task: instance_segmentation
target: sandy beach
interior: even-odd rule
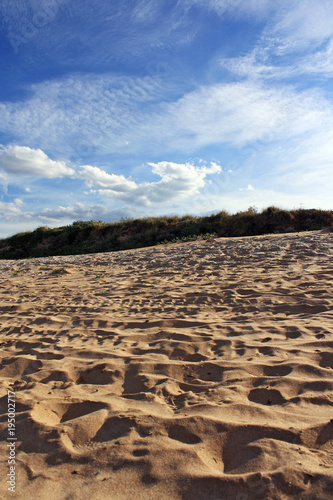
[[[308,500],[331,499],[333,488],[333,273],[333,232],[313,232],[200,241],[103,254],[40,258],[17,261],[0,261],[1,353],[0,375],[1,433],[1,498],[44,500],[143,499],[216,500],[289,499]],[[8,441],[8,390],[15,394],[15,441]],[[15,494],[8,490],[9,443],[15,443]]]

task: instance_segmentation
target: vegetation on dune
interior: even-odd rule
[[[209,216],[195,217],[191,216],[151,217],[139,219],[123,219],[118,222],[106,223],[99,221],[77,221],[70,225],[53,229],[46,227],[40,227],[31,232],[20,233],[0,241],[0,259],[16,259],[57,255],[71,255],[123,250],[128,249],[180,241],[188,241],[200,238],[207,239],[213,235],[219,237],[232,237],[249,236],[273,233],[295,232],[324,229],[333,225],[333,211],[328,211],[313,209],[300,209],[288,211],[272,206],[259,213],[255,207],[251,207],[246,211],[231,215],[224,211]]]

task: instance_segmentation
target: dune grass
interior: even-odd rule
[[[173,242],[194,240],[200,238],[207,239],[213,235],[219,237],[236,237],[266,234],[318,230],[333,226],[333,211],[329,211],[314,209],[298,209],[289,211],[272,206],[258,212],[255,207],[251,207],[246,211],[230,214],[224,211],[208,216],[196,217],[189,215],[181,217],[176,216],[164,217],[150,217],[138,219],[123,219],[117,222],[107,223],[99,221],[77,221],[70,225],[52,229],[44,226],[32,231],[17,234],[8,238],[0,240],[0,259],[16,259],[60,255],[72,255],[123,250]]]

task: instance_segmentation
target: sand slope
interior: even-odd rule
[[[226,239],[180,244],[114,253],[1,262],[0,329],[2,360],[0,367],[1,444],[1,498],[12,498],[4,479],[7,473],[7,388],[14,383],[17,402],[17,481],[15,498],[34,499],[236,499],[330,499],[333,491],[333,394],[332,233],[313,232],[295,234]]]

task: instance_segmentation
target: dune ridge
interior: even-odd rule
[[[333,491],[333,433],[332,232],[314,232],[235,238],[222,238],[112,253],[40,258],[17,261],[1,261],[0,327],[2,360],[0,366],[1,498],[11,498],[5,480],[7,472],[7,392],[9,385],[16,390],[17,474],[16,497],[27,499],[152,499],[158,497],[164,499],[330,499]]]

